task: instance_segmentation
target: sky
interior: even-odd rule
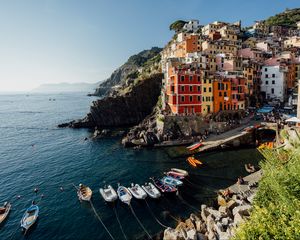
[[[28,91],[44,83],[54,83],[67,82],[74,83],[81,82],[94,83],[106,79],[115,69],[121,65],[132,55],[155,46],[163,47],[170,39],[173,33],[169,29],[169,25],[176,20],[199,19],[200,24],[206,24],[216,20],[232,22],[242,20],[242,26],[252,25],[255,20],[261,20],[290,8],[300,7],[300,0],[210,0],[206,1],[200,0],[101,0],[0,0],[0,92],[7,91]]]

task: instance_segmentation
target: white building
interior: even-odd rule
[[[285,48],[294,47],[300,47],[300,37],[296,36],[292,36],[294,37],[291,37],[284,41],[284,46]]]
[[[283,67],[278,65],[274,66],[263,66],[261,71],[261,92],[265,94],[266,99],[271,100],[280,100],[280,102],[284,102],[285,99],[287,94],[287,88],[286,84],[287,72],[288,71],[287,67]]]
[[[188,31],[196,32],[199,28],[199,21],[197,20],[191,20],[183,26],[183,30]]]

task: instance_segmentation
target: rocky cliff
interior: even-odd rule
[[[134,83],[127,87],[119,90],[118,94],[94,101],[90,109],[90,113],[83,119],[64,124],[59,125],[59,127],[65,127],[67,126],[75,128],[94,128],[96,127],[101,129],[106,128],[122,127],[127,126],[132,126],[142,121],[145,117],[151,113],[153,108],[156,104],[161,91],[161,85],[163,74],[159,73],[150,75],[148,78],[136,79]]]
[[[159,54],[162,49],[157,47],[150,48],[152,49],[142,51],[139,53],[130,57],[125,64],[121,66],[112,73],[110,77],[100,84],[96,89],[93,95],[98,96],[108,96],[112,94],[120,88],[124,86],[124,85],[128,85],[132,83],[133,80],[137,78],[139,74],[145,66],[149,63],[151,59],[159,61],[160,56]]]

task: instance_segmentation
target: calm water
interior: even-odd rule
[[[158,176],[164,171],[172,167],[185,168],[192,172],[188,183],[182,188],[179,197],[162,198],[158,201],[147,200],[156,217],[163,223],[169,226],[176,226],[174,218],[186,217],[203,203],[211,201],[215,196],[215,190],[229,185],[235,182],[237,176],[246,174],[243,167],[245,162],[256,163],[261,157],[256,150],[249,150],[229,151],[221,153],[211,153],[202,155],[201,160],[206,164],[200,169],[191,169],[183,159],[169,159],[163,150],[142,150],[124,149],[120,144],[120,138],[83,141],[91,133],[86,130],[60,129],[56,128],[57,124],[84,116],[88,112],[90,103],[94,99],[87,97],[83,94],[33,95],[17,94],[19,95],[0,95],[0,167],[0,202],[11,201],[13,205],[12,210],[6,222],[0,226],[0,239],[32,239],[36,240],[53,239],[110,239],[94,214],[89,204],[79,203],[72,183],[77,185],[81,182],[90,186],[94,192],[93,201],[95,207],[101,217],[116,239],[123,239],[121,232],[112,207],[105,204],[97,191],[104,181],[115,186],[119,182],[127,186],[132,182],[144,183],[151,176]],[[33,199],[40,200],[40,193],[46,196],[39,202],[40,210],[40,217],[37,223],[25,238],[21,235],[19,223],[25,210]],[[127,207],[118,203],[115,208],[129,240],[141,237],[145,234]],[[151,215],[145,203],[133,200],[131,204],[147,230],[152,234],[159,232],[162,228]],[[41,190],[37,196],[32,192],[36,186]],[[66,189],[63,193],[59,189],[62,185]],[[17,199],[16,195],[22,195],[22,199]],[[48,101],[53,97],[57,101]]]

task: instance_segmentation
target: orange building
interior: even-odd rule
[[[227,110],[240,110],[245,109],[245,88],[246,80],[245,78],[237,77],[220,77],[213,82],[214,104],[214,112],[217,112]]]
[[[213,82],[213,92],[214,100],[213,102],[214,106],[213,108],[214,112],[218,112],[220,111],[227,110],[231,109],[231,82],[229,79],[223,78],[219,78]]]
[[[197,52],[201,51],[201,45],[199,42],[199,36],[197,35],[188,35],[180,42],[176,44],[175,58],[176,57],[181,58],[186,57],[186,54],[189,53]]]
[[[202,111],[201,104],[202,106],[201,85],[201,79],[200,68],[190,68],[187,66],[180,66],[178,67],[170,67],[168,71],[168,77],[166,89],[166,102],[170,109],[173,114],[200,114]]]

